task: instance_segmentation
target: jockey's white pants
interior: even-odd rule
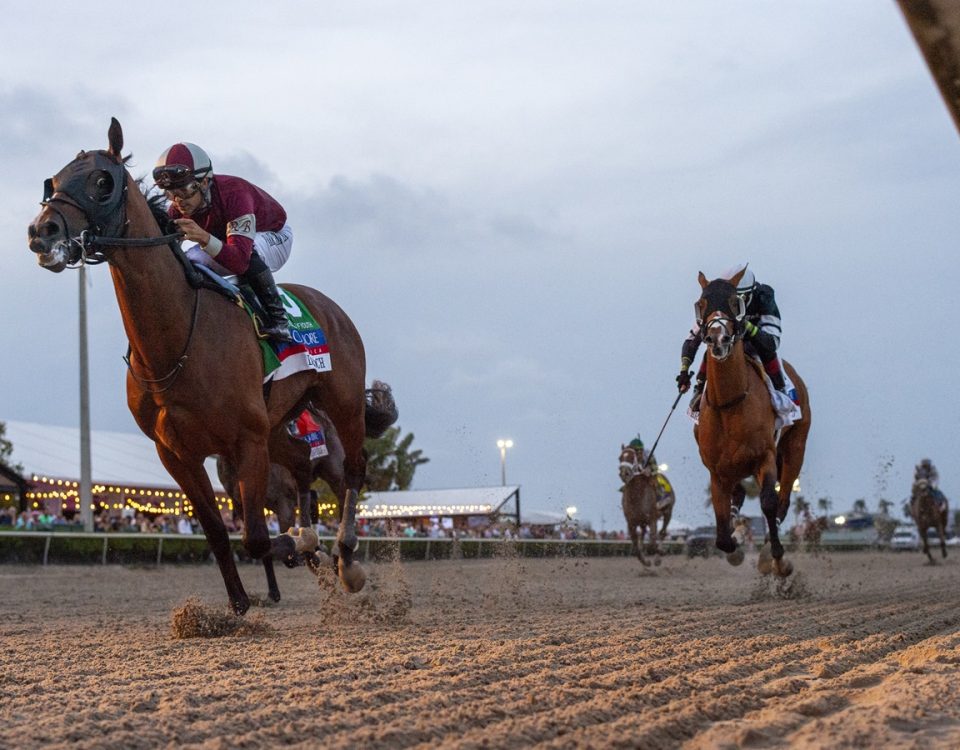
[[[276,272],[283,266],[288,259],[292,251],[293,233],[290,225],[286,224],[276,232],[257,232],[254,238],[254,250],[264,261],[272,273]],[[190,260],[208,267],[220,276],[229,277],[234,275],[202,250],[198,244],[192,244],[185,249],[185,253]]]

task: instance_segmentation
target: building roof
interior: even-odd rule
[[[179,489],[160,461],[153,442],[143,434],[91,430],[91,478],[94,483]],[[5,421],[7,438],[14,448],[8,462],[13,465],[20,464],[26,477],[35,476],[76,480],[80,478],[80,427],[52,426],[26,422]],[[215,458],[207,458],[205,466],[215,492],[223,493],[223,489],[216,472]]]
[[[487,515],[497,512],[519,493],[519,486],[506,486],[378,492],[367,493],[358,508],[358,516],[366,518],[411,518],[429,516]]]

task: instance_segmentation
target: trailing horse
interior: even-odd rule
[[[661,511],[658,505],[659,491],[655,467],[646,466],[641,449],[622,445],[619,460],[619,475],[624,485],[622,489],[622,507],[631,541],[631,551],[645,567],[651,564],[644,558],[643,549],[644,536],[648,537],[647,548],[648,555],[656,555],[656,564],[660,564],[660,552],[657,539],[657,520],[662,514],[663,520],[660,538],[664,537],[672,512],[672,501]]]
[[[925,479],[919,479],[912,487],[910,506],[910,514],[915,522],[923,544],[923,551],[931,565],[935,562],[930,552],[927,535],[928,528],[936,529],[940,542],[942,557],[947,558],[946,539],[946,531],[948,512],[948,503],[932,485]]]
[[[83,263],[108,262],[130,350],[126,400],[137,424],[155,442],[161,462],[189,498],[218,563],[233,610],[242,615],[251,604],[239,576],[229,542],[203,462],[206,456],[221,454],[236,466],[243,508],[245,549],[256,559],[271,554],[283,560],[298,551],[296,540],[284,534],[271,540],[265,524],[264,504],[271,448],[282,438],[286,423],[312,402],[326,413],[336,427],[344,452],[340,521],[337,540],[339,577],[348,592],[363,587],[366,574],[352,556],[357,546],[356,505],[366,469],[362,443],[372,421],[382,424],[377,415],[366,415],[364,347],[355,326],[337,304],[318,291],[304,286],[285,286],[307,307],[327,337],[335,364],[328,372],[304,371],[272,383],[266,396],[263,389],[264,369],[260,347],[247,313],[215,292],[189,281],[197,273],[187,266],[163,213],[155,213],[124,165],[122,129],[114,118],[108,130],[109,149],[81,153],[46,183],[42,210],[28,228],[29,246],[43,267],[55,272]]]
[[[698,278],[703,291],[697,303],[697,318],[701,326],[701,335],[708,348],[706,389],[701,400],[699,421],[694,431],[702,461],[710,473],[710,491],[717,524],[716,546],[726,554],[729,563],[737,565],[743,561],[743,552],[733,534],[732,516],[738,515],[745,496],[741,480],[753,475],[760,486],[760,505],[768,527],[769,552],[773,559],[773,570],[779,576],[789,575],[793,567],[783,558],[784,549],[779,537],[779,525],[787,515],[792,487],[800,472],[811,421],[807,387],[788,362],[783,363],[797,391],[802,418],[781,431],[778,442],[775,429],[776,417],[762,370],[744,351],[743,304],[736,292],[742,271],[729,280],[721,279],[708,281],[701,271]]]
[[[300,528],[310,527],[316,520],[316,506],[310,484],[316,479],[322,479],[335,491],[343,486],[343,449],[333,424],[324,413],[308,405],[307,410],[324,433],[327,454],[314,459],[310,459],[310,447],[307,442],[284,431],[275,433],[271,442],[271,464],[264,504],[275,512],[281,530],[292,533],[299,514]],[[242,511],[242,501],[236,469],[225,456],[217,456],[217,474],[227,494],[234,501],[234,512]],[[274,601],[279,601],[281,597],[274,570],[272,555],[266,555],[262,560],[268,584],[269,597]],[[322,563],[326,555],[318,550],[304,550],[301,555],[291,556],[282,561],[289,567],[296,567],[300,562],[301,556],[312,566]],[[389,387],[375,382],[375,389],[378,385],[389,391]]]

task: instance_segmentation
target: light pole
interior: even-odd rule
[[[514,444],[512,439],[500,439],[496,441],[500,452],[501,466],[501,480],[502,486],[506,485],[505,465],[506,459],[506,453],[507,449],[512,448]]]

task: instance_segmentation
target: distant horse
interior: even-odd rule
[[[827,516],[814,517],[807,512],[802,523],[795,526],[792,531],[795,541],[799,544],[803,544],[807,552],[813,552],[816,554],[819,549],[822,533],[829,527],[829,522]]]
[[[631,541],[631,551],[645,567],[650,565],[643,555],[643,539],[648,536],[647,549],[648,554],[657,556],[656,561],[658,565],[660,553],[657,541],[657,520],[660,513],[658,506],[658,484],[655,467],[644,466],[644,458],[640,449],[622,445],[619,460],[619,475],[624,484],[622,491],[622,507]],[[672,509],[672,504],[666,510],[661,535],[665,534]]]
[[[68,266],[107,261],[130,347],[127,381],[127,403],[140,429],[155,442],[162,463],[189,498],[218,563],[233,611],[242,615],[251,603],[242,585],[210,481],[202,465],[206,455],[224,455],[237,467],[244,519],[243,545],[255,559],[270,553],[282,560],[298,551],[296,540],[284,534],[271,540],[263,516],[271,448],[281,440],[287,422],[300,413],[309,400],[325,411],[336,426],[344,451],[344,482],[335,488],[341,507],[337,541],[339,578],[348,592],[362,589],[366,573],[352,557],[357,546],[356,506],[365,471],[364,438],[383,423],[365,411],[365,350],[354,324],[332,300],[307,286],[286,286],[306,305],[326,335],[336,365],[328,372],[303,371],[272,383],[266,394],[263,386],[264,368],[259,343],[246,311],[190,279],[197,273],[187,266],[177,243],[179,236],[160,206],[150,204],[124,166],[122,126],[113,118],[108,133],[109,150],[82,152],[46,183],[41,211],[28,228],[29,247],[44,268],[58,273]]]
[[[343,450],[333,424],[325,414],[308,406],[308,411],[324,432],[328,454],[311,461],[309,444],[287,432],[285,451],[271,450],[271,459],[278,461],[271,464],[264,504],[276,514],[281,531],[293,530],[299,514],[300,527],[310,526],[316,519],[316,507],[310,485],[315,478],[323,479],[330,487],[339,487],[343,480]],[[217,474],[227,494],[234,501],[234,514],[242,511],[242,499],[236,470],[224,456],[217,456]],[[273,565],[272,554],[261,558],[268,584],[268,597],[279,602],[281,597]],[[298,564],[299,555],[282,561],[291,568]]]
[[[921,479],[913,484],[910,505],[910,514],[915,522],[923,544],[923,551],[931,565],[935,562],[930,552],[928,543],[927,532],[930,527],[935,528],[939,537],[941,550],[943,559],[947,557],[946,540],[946,531],[948,512],[948,505],[945,497],[938,503],[938,493],[928,480]]]
[[[797,390],[803,418],[782,430],[778,443],[775,434],[775,414],[761,368],[744,351],[744,309],[735,289],[743,275],[742,271],[729,280],[719,279],[708,281],[702,272],[698,275],[702,293],[697,305],[701,336],[708,348],[706,389],[701,400],[699,422],[694,431],[702,461],[710,473],[711,499],[717,523],[716,545],[735,566],[743,561],[743,553],[732,533],[731,516],[739,513],[745,496],[740,481],[754,475],[760,487],[760,503],[767,525],[774,572],[781,577],[789,575],[793,567],[783,558],[784,549],[779,537],[779,525],[787,514],[792,487],[800,472],[811,421],[808,393],[805,385],[789,363],[782,362]],[[763,559],[758,566],[765,572]]]

